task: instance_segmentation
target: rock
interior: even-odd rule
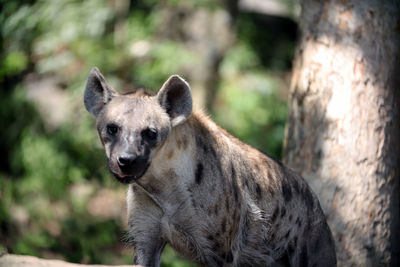
[[[6,254],[1,256],[0,257],[0,267],[21,267],[25,266],[34,267],[93,267],[112,266],[110,265],[88,265],[72,263],[65,262],[60,260],[56,260],[42,259],[32,256],[18,255]],[[131,267],[134,265],[111,265],[117,267]],[[134,266],[139,266],[138,264]]]

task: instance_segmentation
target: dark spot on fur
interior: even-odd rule
[[[282,181],[282,186],[281,184],[282,190],[282,191],[285,202],[289,202],[292,198],[292,191],[290,185],[286,182],[288,181]]]
[[[290,228],[284,236],[285,240],[286,239],[289,237],[290,233]]]
[[[221,258],[225,260],[226,258],[226,253],[224,252],[223,251],[220,255]]]
[[[221,232],[224,233],[226,232],[226,219],[225,217],[222,221],[221,226]]]
[[[234,198],[237,204],[238,200],[238,193],[239,195],[238,191],[239,191],[236,179],[236,172],[232,162],[231,163],[231,173],[233,189]]]
[[[289,221],[291,222],[293,218],[292,214],[290,214],[289,217]]]
[[[209,206],[207,212],[209,216],[211,216],[213,212],[213,210],[211,206]]]
[[[192,206],[195,208],[197,208],[197,205],[193,197],[193,195],[191,201],[192,199],[191,203],[192,201]]]
[[[277,218],[279,211],[279,206],[277,206],[274,211],[272,215],[271,219],[272,223],[273,221],[274,223]]]
[[[275,233],[272,233],[270,237],[270,241],[274,241],[275,237]]]
[[[136,252],[137,247],[137,243],[134,237],[130,237],[130,238],[129,242],[135,252]]]
[[[232,179],[236,177],[236,171],[234,167],[232,161],[231,164],[231,175]]]
[[[291,266],[290,262],[290,258],[287,252],[285,250],[284,252],[281,256],[281,257],[276,260],[276,263],[278,263],[278,266],[285,266],[289,267]]]
[[[215,163],[212,168],[216,168],[216,172],[217,170],[222,177],[222,173],[223,174],[221,167],[221,163],[217,155],[216,151],[214,147],[214,143],[208,144],[210,142],[204,142],[200,136],[196,136],[196,143],[198,147],[199,147],[203,150],[205,158],[206,157],[207,158],[211,157],[209,156],[210,154],[213,158],[213,161],[215,161]],[[203,128],[205,127],[201,127],[199,131],[203,131],[203,136],[205,133],[206,137],[205,135],[206,140],[208,140],[207,136],[210,134],[204,129]]]
[[[201,146],[205,154],[208,154],[209,148],[208,150],[208,146],[204,143],[202,143]]]
[[[213,248],[212,248],[214,252],[219,251],[221,246],[220,245],[217,241],[213,246]]]
[[[298,181],[293,177],[291,178],[293,187],[295,192],[298,193],[300,192],[300,187]]]
[[[223,260],[219,259],[221,258],[217,256],[215,256],[213,257],[216,264],[216,266],[223,266]]]
[[[133,259],[133,264],[136,265],[138,264],[138,259],[136,254]]]
[[[288,245],[287,250],[290,257],[294,252],[295,250],[295,247],[293,243],[294,242],[290,242]]]
[[[230,206],[229,205],[229,199],[227,198],[226,197],[225,204],[226,211],[229,211]]]
[[[299,226],[300,228],[302,223],[300,217],[298,217],[295,222],[298,226],[298,228]]]
[[[187,138],[185,136],[181,137],[184,139],[182,139],[183,149],[186,149],[188,142]]]
[[[234,227],[230,227],[229,234],[229,236],[232,236],[234,232]]]
[[[261,194],[261,189],[259,184],[257,183],[256,182],[256,187],[257,199],[260,200],[261,200],[262,195]]]
[[[302,194],[306,205],[310,210],[313,210],[314,206],[313,196],[312,195],[310,191],[306,186],[303,190]]]
[[[202,140],[200,136],[196,135],[195,138],[197,148],[198,147],[202,147],[203,145],[203,144]]]
[[[149,193],[154,194],[159,194],[160,192],[160,190],[156,187],[152,185],[148,184],[148,186],[147,184],[145,188]]]
[[[176,140],[177,144],[177,147],[180,149],[182,145],[182,141],[179,139]]]
[[[211,235],[208,235],[207,238],[208,240],[213,241],[214,239],[215,238]]]
[[[206,128],[204,124],[203,125],[199,125],[200,127],[198,129],[202,137],[203,136],[207,138],[209,136],[209,132],[207,128]]]
[[[304,267],[308,266],[308,260],[307,249],[306,245],[303,245],[301,249],[301,251],[299,257],[299,265],[300,267]]]
[[[208,145],[206,141],[205,143],[200,137],[197,137],[196,140],[197,146],[201,147],[203,151],[206,155],[210,153],[215,159],[217,156],[216,152],[213,146],[212,145]]]
[[[229,251],[226,256],[226,262],[228,263],[232,263],[233,261],[233,255],[231,251]]]
[[[214,207],[214,214],[217,215],[218,215],[218,213],[219,207],[217,203]]]
[[[308,219],[307,224],[304,230],[306,235],[307,234],[310,232],[311,228],[311,223],[310,219]]]
[[[248,180],[243,180],[245,181],[244,184],[245,182],[245,187],[249,189],[249,185]]]
[[[233,213],[232,211],[232,220],[235,221],[237,216],[237,209],[234,209]]]
[[[224,176],[223,173],[221,166],[222,166],[220,161],[218,161],[220,160],[216,158],[216,164],[217,170],[220,175],[220,176]]]
[[[217,156],[215,149],[211,146],[209,147],[210,151],[210,152],[215,159]]]
[[[280,217],[283,218],[285,216],[286,212],[286,211],[285,207],[282,207],[281,212],[281,213]]]
[[[200,184],[202,180],[203,176],[203,167],[202,163],[198,163],[196,169],[195,176],[195,180],[197,184]]]

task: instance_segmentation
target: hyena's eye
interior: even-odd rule
[[[118,131],[118,127],[117,126],[113,124],[109,124],[108,126],[107,124],[107,133],[111,135],[115,135]]]
[[[154,129],[146,128],[148,129],[143,130],[142,133],[142,137],[150,141],[152,141],[156,140],[157,136],[157,131]]]

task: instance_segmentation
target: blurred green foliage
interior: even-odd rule
[[[115,203],[123,203],[125,187],[114,182],[106,168],[104,152],[98,140],[93,120],[83,108],[82,96],[87,74],[92,66],[98,66],[111,84],[124,90],[142,86],[157,89],[170,74],[185,71],[197,62],[199,56],[181,42],[159,37],[158,30],[163,23],[160,18],[165,5],[172,7],[183,3],[177,0],[159,1],[152,0],[132,1],[68,0],[14,1],[0,0],[1,49],[0,54],[0,151],[2,155],[0,166],[0,247],[12,253],[64,259],[73,262],[113,264],[130,264],[133,258],[128,245],[124,245],[123,238],[126,227],[125,211],[115,214],[110,206],[110,214],[102,214],[95,208],[108,206],[97,202],[104,192],[114,197]],[[256,35],[269,34],[263,29],[259,29],[250,15],[240,15],[237,24],[237,40],[226,54],[220,66],[220,79],[214,107],[210,112],[217,122],[241,139],[279,158],[281,154],[284,125],[287,113],[283,90],[284,86],[279,74],[288,69],[287,61],[293,53],[293,44],[286,40],[282,41],[277,57],[259,49],[265,45],[265,38],[257,39]],[[38,88],[37,82],[56,76],[54,85],[65,100],[70,111],[66,110],[62,120],[54,125],[47,118],[49,110],[41,110],[30,94]],[[168,246],[162,256],[162,266],[193,266],[179,256]],[[224,8],[215,1],[202,0],[185,2],[185,8],[215,10]],[[116,5],[123,2],[128,3],[127,7]],[[41,94],[41,98],[53,97]]]
[[[239,43],[228,52],[221,66],[221,83],[217,97],[217,103],[214,110],[214,117],[217,122],[240,139],[266,152],[276,158],[280,159],[281,154],[285,123],[287,115],[287,109],[285,100],[278,95],[280,88],[284,87],[281,80],[273,75],[261,66],[260,60],[251,48],[244,43]]]

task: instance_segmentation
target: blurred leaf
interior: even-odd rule
[[[92,66],[98,66],[116,89],[129,89],[142,86],[157,90],[171,73],[186,74],[196,64],[201,61],[192,44],[174,41],[164,37],[159,28],[165,23],[163,13],[170,9],[179,8],[187,10],[214,11],[223,7],[223,1],[203,0],[184,1],[180,0],[157,1],[153,0],[129,1],[125,10],[118,10],[116,1],[98,0],[64,0],[58,1],[48,0],[36,1],[24,0],[8,1],[0,0],[0,46],[0,127],[5,130],[0,132],[0,150],[3,159],[0,164],[0,238],[9,252],[42,256],[51,254],[58,255],[74,262],[120,264],[132,264],[131,249],[121,250],[121,240],[125,227],[120,218],[109,217],[105,218],[93,216],[88,210],[88,204],[95,193],[103,188],[124,189],[122,185],[116,183],[108,172],[105,154],[98,138],[94,120],[83,108],[82,96],[88,72]],[[282,81],[270,72],[284,70],[293,53],[294,42],[271,34],[269,29],[259,28],[252,14],[239,17],[236,43],[226,54],[219,71],[220,77],[213,115],[217,122],[241,139],[279,158],[287,112],[285,103],[281,98]],[[47,129],[43,115],[27,96],[31,93],[26,74],[35,77],[57,77],[57,85],[66,97],[72,111],[56,129]],[[179,256],[171,247],[167,246],[162,256],[162,266],[194,266]],[[15,207],[20,207],[24,216],[17,218]]]
[[[277,79],[260,72],[252,72],[240,73],[233,75],[227,75],[221,84],[214,113],[215,119],[218,123],[240,139],[245,141],[257,148],[260,149],[274,157],[280,159],[284,132],[284,127],[287,116],[286,102],[279,99],[277,94],[280,81]]]
[[[22,51],[14,51],[9,53],[8,53],[1,64],[0,69],[0,81],[4,79],[5,76],[12,75],[16,74],[22,71],[26,68],[28,64],[28,60],[26,54]]]
[[[167,245],[164,250],[163,254],[162,255],[161,267],[189,267],[196,266],[195,264],[191,263],[190,263],[185,260],[174,251],[171,247]]]

